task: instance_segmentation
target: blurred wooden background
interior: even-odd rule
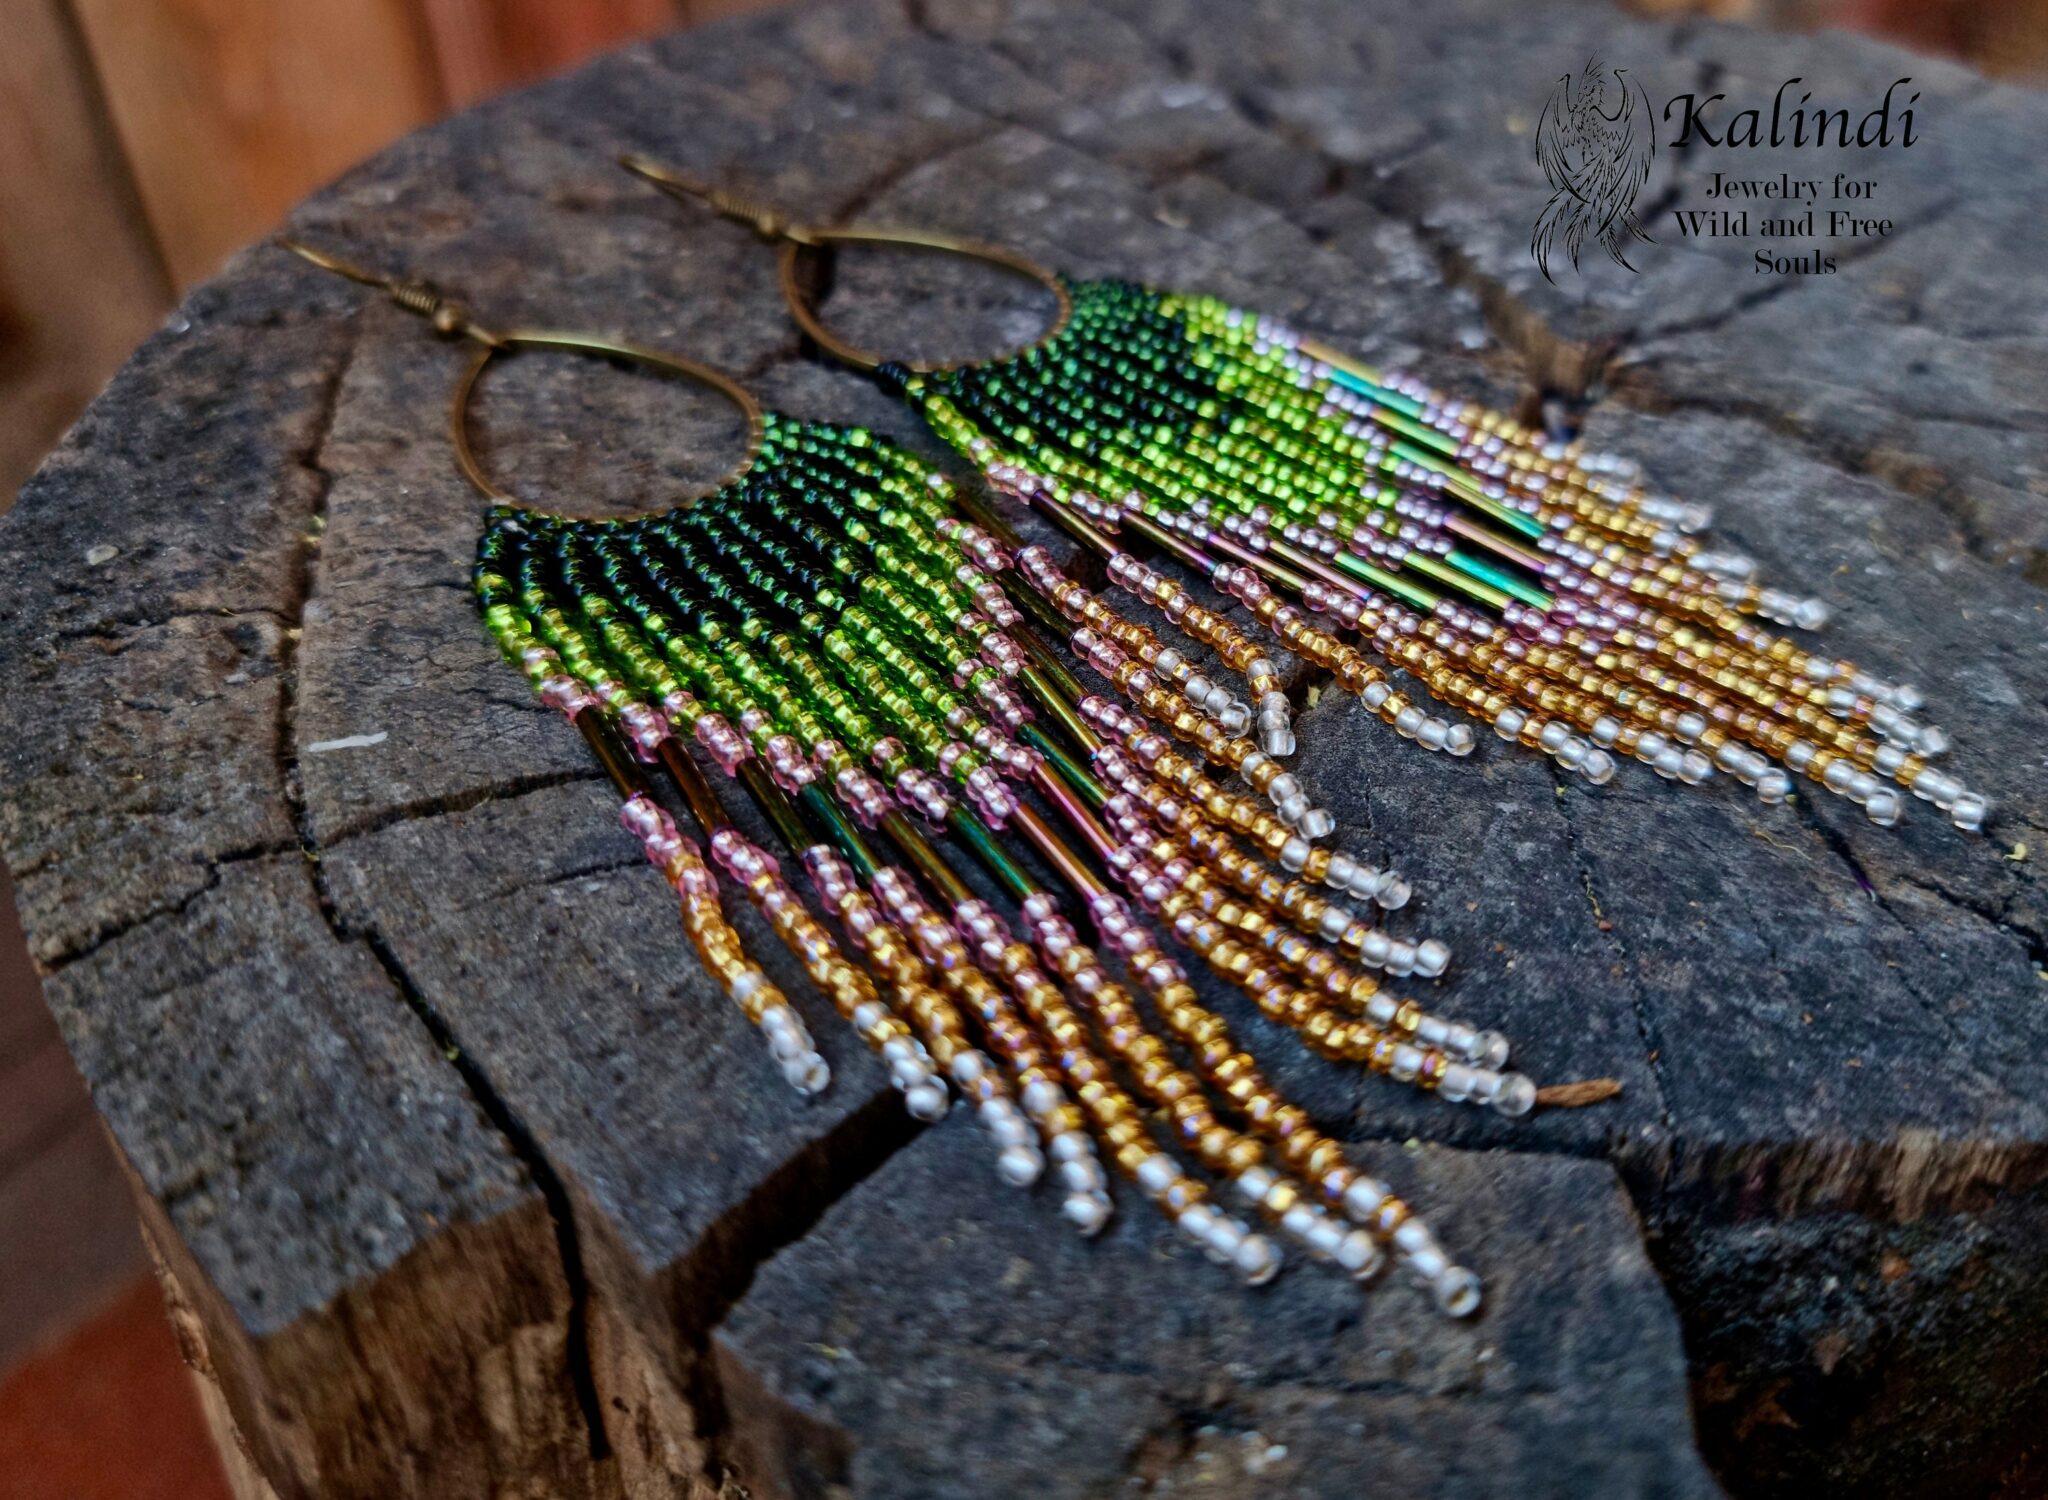
[[[0,7],[0,508],[130,349],[162,318],[176,296],[276,222],[293,201],[394,138],[444,113],[636,37],[762,4],[762,0],[7,0]]]

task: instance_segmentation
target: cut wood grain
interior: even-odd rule
[[[253,1460],[278,1494],[1067,1495],[1202,1484],[1241,1494],[1536,1492],[1751,1493],[1953,1494],[2026,1462],[2048,1404],[2034,1352],[2048,1331],[2048,1018],[2037,975],[2048,952],[2033,865],[1923,819],[1887,833],[1804,799],[1786,809],[1628,775],[1596,791],[1498,747],[1454,767],[1411,752],[1344,695],[1322,690],[1299,717],[1304,783],[1422,892],[1411,914],[1459,954],[1446,1002],[1510,1033],[1538,1083],[1615,1080],[1616,1096],[1510,1123],[1323,1064],[1227,995],[1210,999],[1322,1126],[1420,1197],[1495,1293],[1479,1324],[1446,1327],[1401,1286],[1363,1294],[1307,1269],[1253,1297],[1171,1248],[1135,1203],[1102,1243],[1068,1241],[1044,1202],[1001,1190],[963,1121],[914,1135],[869,1060],[812,1008],[836,1088],[797,1106],[684,948],[663,886],[620,832],[578,738],[533,706],[476,625],[465,582],[478,516],[440,437],[440,402],[463,357],[396,309],[260,250],[193,295],[0,524],[0,704],[23,731],[0,749],[0,830],[54,1011],[125,1156],[204,1364]],[[814,362],[787,329],[760,246],[617,173],[609,158],[642,149],[821,219],[847,213],[996,238],[1068,270],[1204,288],[1503,406],[1545,397],[1674,489],[1715,501],[1730,539],[1838,603],[1844,652],[1923,680],[2001,808],[1997,839],[2048,848],[2048,685],[2038,573],[2042,289],[2013,259],[2048,190],[2017,170],[2048,123],[2044,101],[1929,68],[1926,148],[1884,164],[1901,216],[1930,229],[1763,300],[1736,259],[1647,254],[1641,279],[1555,290],[1527,263],[1526,226],[1544,190],[1510,110],[1593,51],[1752,81],[1791,68],[1830,98],[1897,76],[1899,58],[1867,44],[1627,22],[1602,7],[1180,0],[1037,8],[877,1],[764,15],[638,48],[415,135],[295,213],[306,237],[459,292],[485,317],[616,332],[742,372],[777,407],[934,445],[871,384]],[[733,435],[714,401],[609,371],[520,356],[484,392],[484,456],[524,495],[585,514],[647,505],[684,489]],[[855,333],[956,338],[1020,310],[849,255],[831,309]]]

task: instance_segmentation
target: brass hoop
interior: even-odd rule
[[[746,476],[758,459],[765,442],[765,417],[756,399],[734,379],[699,362],[630,343],[581,334],[536,330],[497,333],[475,322],[464,304],[443,296],[426,282],[375,271],[289,236],[280,236],[275,243],[323,270],[386,292],[397,305],[427,319],[442,336],[470,338],[478,347],[452,393],[448,429],[460,472],[481,495],[495,502],[519,503],[516,497],[490,481],[476,456],[468,438],[468,411],[478,382],[493,357],[526,348],[564,352],[626,361],[704,385],[721,394],[742,412],[748,428],[745,450],[735,467],[705,492],[713,492]]]
[[[1072,315],[1072,299],[1057,274],[1024,256],[1000,246],[940,234],[862,226],[823,229],[796,224],[773,209],[672,170],[644,156],[630,154],[619,158],[621,166],[681,201],[700,201],[722,216],[750,227],[760,238],[779,243],[778,269],[781,293],[800,329],[824,350],[854,368],[871,371],[889,361],[886,356],[850,343],[827,328],[805,294],[798,272],[802,249],[845,244],[886,245],[931,250],[976,260],[1038,283],[1054,296],[1055,316],[1038,338],[1016,348],[976,360],[937,362],[895,361],[918,373],[934,373],[1016,356],[1044,346],[1065,329]]]
[[[521,330],[494,336],[493,342],[480,343],[452,393],[449,415],[450,436],[459,470],[478,492],[492,501],[518,503],[517,497],[496,485],[484,471],[469,440],[469,409],[482,375],[494,357],[526,349],[573,353],[628,361],[656,371],[681,377],[716,391],[741,411],[747,423],[746,449],[734,467],[702,492],[709,494],[745,476],[757,461],[766,438],[763,411],[753,396],[733,379],[699,362],[632,344],[567,333],[536,330]]]
[[[894,361],[917,373],[931,373],[1012,358],[1044,346],[1064,330],[1072,315],[1072,299],[1058,276],[1030,259],[1003,248],[939,235],[854,226],[843,229],[809,229],[804,239],[784,238],[778,256],[780,290],[794,320],[806,335],[835,358],[855,368],[870,372],[889,361],[883,354],[854,345],[828,329],[805,293],[798,271],[803,250],[839,244],[887,245],[932,250],[975,260],[1039,284],[1053,295],[1056,305],[1053,318],[1039,337],[1015,348],[979,358],[946,362]]]

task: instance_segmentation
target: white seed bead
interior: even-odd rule
[[[1433,1286],[1436,1278],[1449,1268],[1450,1262],[1443,1250],[1432,1243],[1406,1257],[1408,1266],[1421,1281]]]
[[[821,1092],[830,1085],[830,1067],[821,1056],[814,1051],[782,1061],[781,1070],[786,1081],[800,1094],[808,1097]]]
[[[1344,1228],[1326,1214],[1319,1213],[1310,1227],[1307,1237],[1307,1242],[1312,1252],[1322,1258],[1335,1259],[1341,1250],[1346,1234]]]
[[[1379,1273],[1386,1264],[1386,1256],[1377,1241],[1363,1229],[1353,1229],[1345,1234],[1339,1246],[1335,1257],[1338,1263],[1357,1280],[1367,1280]]]
[[[1248,1233],[1238,1247],[1235,1257],[1236,1266],[1249,1285],[1258,1286],[1271,1281],[1281,1268],[1282,1261],[1277,1248],[1262,1235]]]
[[[1100,1231],[1108,1221],[1111,1213],[1111,1203],[1106,1195],[1079,1194],[1070,1196],[1063,1201],[1061,1212],[1084,1236],[1091,1236]]]
[[[1082,1193],[1106,1190],[1106,1180],[1099,1162],[1090,1157],[1072,1159],[1059,1164],[1059,1173],[1062,1184],[1071,1192]]]
[[[1426,1223],[1420,1219],[1408,1218],[1396,1230],[1393,1237],[1394,1246],[1404,1254],[1413,1255],[1426,1246],[1434,1244],[1433,1236]]]
[[[1141,1189],[1151,1196],[1158,1196],[1170,1187],[1178,1175],[1176,1167],[1172,1159],[1162,1153],[1155,1153],[1140,1163],[1136,1173],[1136,1180]]]
[[[1504,1075],[1492,1102],[1496,1112],[1511,1118],[1517,1118],[1527,1114],[1535,1106],[1536,1088],[1530,1079],[1518,1072]]]
[[[933,1122],[944,1117],[948,1107],[948,1097],[943,1087],[928,1078],[905,1090],[904,1099],[907,1111],[915,1118],[927,1122]]]
[[[1027,1187],[1036,1182],[1043,1173],[1044,1159],[1037,1151],[1018,1145],[1010,1145],[1003,1148],[998,1154],[997,1169],[999,1178],[1011,1187]]]
[[[1255,1166],[1240,1174],[1235,1180],[1238,1193],[1249,1201],[1256,1203],[1263,1200],[1276,1180],[1276,1175],[1269,1167]]]
[[[1451,1265],[1439,1274],[1432,1283],[1432,1294],[1440,1309],[1450,1316],[1458,1318],[1468,1317],[1478,1310],[1482,1297],[1482,1287],[1478,1277],[1471,1271],[1461,1266]]]
[[[1361,1175],[1353,1180],[1344,1192],[1343,1203],[1345,1210],[1354,1220],[1365,1221],[1372,1218],[1389,1196],[1389,1190],[1383,1182],[1369,1176]]]

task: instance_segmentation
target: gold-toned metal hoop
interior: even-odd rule
[[[779,286],[792,317],[805,334],[835,358],[860,370],[871,371],[890,361],[883,354],[854,345],[828,329],[804,292],[800,275],[800,258],[804,250],[838,244],[884,245],[928,249],[979,261],[1038,283],[1053,295],[1056,304],[1053,318],[1039,337],[1015,348],[979,358],[944,362],[894,361],[909,369],[924,374],[1009,359],[1046,345],[1065,328],[1072,314],[1071,298],[1057,275],[1027,258],[999,247],[932,234],[854,226],[835,230],[811,229],[806,240],[784,239],[778,256]]]
[[[800,329],[835,359],[869,372],[890,361],[884,354],[858,346],[830,331],[805,293],[799,273],[802,251],[846,244],[881,245],[931,250],[975,260],[1035,282],[1052,294],[1056,304],[1053,318],[1037,338],[1015,348],[977,359],[946,362],[892,361],[919,373],[932,373],[1013,358],[1049,343],[1065,329],[1072,315],[1072,299],[1057,274],[1025,256],[1001,246],[935,233],[856,225],[832,229],[798,225],[776,211],[738,195],[691,179],[641,155],[621,156],[619,164],[679,200],[703,202],[722,216],[750,227],[760,238],[779,243],[778,269],[781,294]]]
[[[735,380],[699,362],[630,343],[580,334],[540,330],[491,331],[473,321],[463,303],[443,297],[425,281],[385,275],[288,236],[279,236],[277,244],[318,267],[357,283],[385,291],[397,305],[424,317],[445,337],[468,337],[479,346],[453,391],[449,414],[449,432],[458,467],[475,489],[491,501],[517,503],[517,497],[497,486],[484,471],[469,441],[468,414],[474,392],[491,358],[523,349],[540,349],[628,361],[712,388],[740,410],[748,427],[745,450],[736,465],[704,492],[711,493],[744,477],[757,461],[765,441],[765,417],[756,399]]]
[[[545,330],[519,330],[499,335],[478,348],[455,387],[449,408],[449,430],[458,468],[477,491],[490,500],[517,503],[517,497],[496,485],[485,472],[469,440],[469,411],[475,390],[492,358],[524,349],[550,350],[629,361],[660,372],[678,376],[714,390],[740,410],[747,424],[745,451],[732,469],[701,492],[710,494],[744,477],[757,461],[765,440],[765,421],[761,407],[752,395],[733,379],[696,361],[624,342]]]

